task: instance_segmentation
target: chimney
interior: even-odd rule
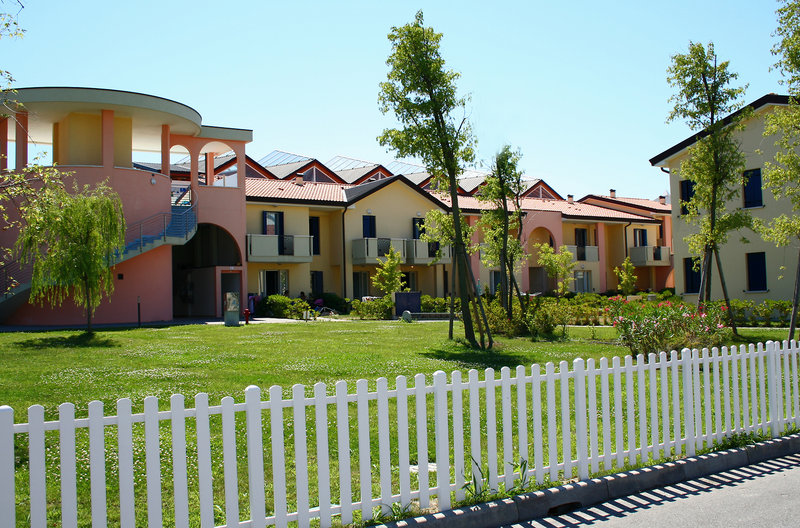
[[[666,198],[664,195],[660,195],[658,198],[659,203],[663,205],[666,204]]]
[[[295,184],[299,186],[303,186],[304,184],[304,180],[302,175],[297,175],[295,178]]]
[[[571,194],[569,194],[568,193],[567,198],[568,203],[572,204],[574,202],[573,198],[575,197]]]
[[[610,189],[609,192],[609,196],[612,198],[616,198],[616,190],[614,189]]]

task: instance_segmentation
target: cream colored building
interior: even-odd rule
[[[760,235],[749,229],[729,233],[728,242],[719,250],[730,297],[759,302],[766,299],[778,300],[791,298],[797,266],[798,245],[796,240],[789,247],[776,247],[774,243],[762,240]],[[728,205],[729,210],[745,209],[754,217],[767,221],[781,214],[792,214],[790,202],[786,199],[776,200],[770,191],[763,188],[762,173],[765,163],[773,160],[776,150],[774,137],[763,137],[765,116],[788,103],[788,97],[769,93],[750,104],[753,113],[738,136],[745,159],[745,167],[750,181]],[[694,300],[699,287],[699,273],[692,270],[692,257],[689,253],[685,238],[696,229],[685,221],[681,213],[681,201],[687,200],[691,194],[690,183],[680,177],[680,165],[688,157],[688,150],[697,140],[694,135],[651,158],[650,163],[669,172],[672,213],[675,285],[677,293]],[[712,299],[722,299],[722,290],[715,265],[712,272]]]

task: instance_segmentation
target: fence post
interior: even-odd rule
[[[684,408],[685,440],[684,451],[689,456],[694,456],[696,452],[695,449],[695,438],[694,415],[692,359],[692,353],[690,349],[684,348],[681,352],[681,357],[683,381]]]
[[[247,427],[248,470],[250,505],[250,517],[253,528],[264,528],[265,522],[264,479],[262,425],[261,391],[258,386],[250,385],[245,390],[245,396]]]
[[[450,467],[449,460],[450,456],[448,426],[448,415],[447,378],[444,371],[436,371],[433,376],[434,388],[434,402],[436,461],[438,508],[443,511],[451,508],[450,493]]]
[[[589,467],[587,453],[587,433],[586,388],[586,380],[584,362],[583,358],[574,359],[573,366],[575,385],[575,409],[576,445],[578,464],[578,479],[584,480],[589,478]]]
[[[776,343],[772,341],[767,341],[765,351],[767,358],[766,364],[767,384],[769,411],[769,421],[771,436],[774,438],[780,435],[780,422],[778,414],[779,382],[777,378],[777,367],[776,363],[777,359],[776,347]]]
[[[4,516],[9,526],[16,526],[15,515],[15,468],[14,433],[13,429],[14,421],[14,411],[10,406],[4,405],[0,407],[0,511],[5,512]]]

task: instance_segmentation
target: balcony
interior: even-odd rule
[[[566,246],[568,251],[573,254],[573,261],[598,262],[599,260],[599,253],[598,246],[576,246]]]
[[[254,262],[306,263],[312,261],[312,236],[306,235],[269,235],[247,234],[247,261]]]
[[[379,258],[384,257],[388,254],[390,248],[394,248],[395,252],[401,256],[401,263],[406,263],[405,239],[397,238],[359,238],[352,241],[352,251],[353,265],[362,265],[366,264],[377,265]]]
[[[449,245],[441,246],[436,242],[428,242],[417,239],[405,239],[406,255],[406,262],[409,264],[431,264],[436,257],[438,250],[440,253],[440,258],[435,264],[449,264],[451,261],[451,248]]]
[[[629,247],[629,253],[630,259],[634,266],[666,266],[670,265],[670,247],[658,246],[640,246],[638,247]]]

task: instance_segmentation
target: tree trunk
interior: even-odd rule
[[[723,291],[723,295],[726,305],[730,323],[734,335],[738,335],[738,332],[731,307],[726,284],[721,264],[721,260],[719,256],[719,252],[718,248],[715,248],[714,252],[718,271],[720,276],[720,283]]]
[[[449,294],[450,299],[449,330],[448,340],[453,340],[454,314],[454,300],[456,279],[455,278],[455,262],[454,259],[451,263],[451,275],[450,279],[451,284],[449,290],[450,290]]]
[[[696,304],[696,309],[700,310],[703,304],[706,291],[706,286],[709,278],[708,274],[710,270],[710,251],[708,245],[704,249],[703,258],[701,268],[701,279],[698,292],[698,298]]]
[[[89,288],[90,288],[88,280],[84,281],[85,292],[85,296],[87,316],[87,334],[93,334],[92,325],[92,315],[91,304],[89,300],[91,296]]]
[[[798,301],[800,297],[800,253],[799,251],[794,293],[793,300],[792,312],[789,331],[788,339],[793,340],[796,328],[798,313]]]
[[[480,314],[483,321],[483,325],[486,329],[486,331],[488,338],[488,345],[487,349],[492,349],[493,345],[493,339],[491,334],[491,330],[489,329],[488,320],[485,313],[480,294],[476,293],[476,299]],[[473,293],[478,289],[474,287],[476,283],[472,269],[468,266],[467,268],[469,273],[470,281],[473,288]],[[463,307],[462,310],[463,313]]]

